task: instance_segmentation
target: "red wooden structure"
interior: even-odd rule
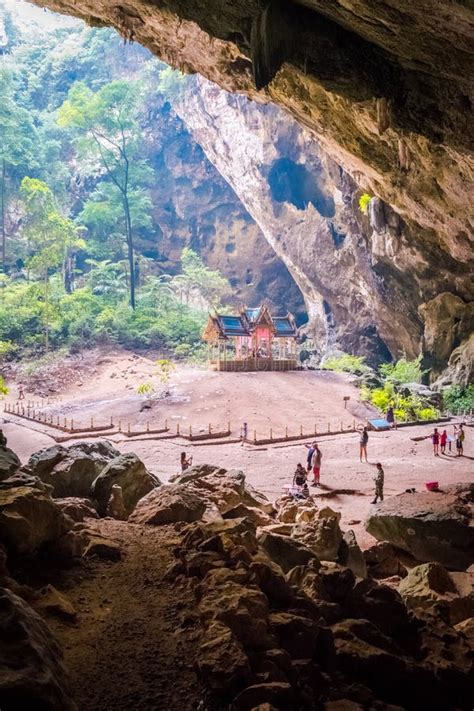
[[[289,313],[281,317],[273,317],[265,305],[255,309],[243,308],[237,315],[218,314],[210,315],[202,338],[209,344],[211,366],[218,371],[290,370],[297,368],[297,344],[298,332],[293,315]]]

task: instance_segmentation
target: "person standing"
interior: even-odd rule
[[[434,428],[434,431],[430,437],[431,437],[432,442],[433,446],[433,450],[434,456],[439,456],[439,448],[440,436],[437,428]]]
[[[376,466],[376,472],[374,476],[375,491],[375,495],[374,500],[370,503],[377,504],[379,499],[383,502],[384,496],[383,492],[384,484],[384,471],[380,462],[372,466]]]
[[[396,423],[395,418],[394,411],[392,406],[390,406],[387,411],[386,415],[386,419],[392,429],[396,429]]]
[[[362,431],[360,437],[360,461],[363,462],[363,456],[365,456],[365,461],[368,462],[367,453],[367,446],[369,437],[368,432],[368,428],[365,426]]]
[[[310,473],[312,465],[312,459],[316,443],[317,442],[312,442],[311,445],[305,445],[308,450],[307,455],[307,469],[308,473]]]
[[[457,456],[459,457],[463,456],[463,449],[465,437],[465,433],[464,431],[463,424],[460,424],[458,428],[456,428],[456,444]]]
[[[440,438],[440,444],[441,454],[445,454],[446,452],[446,446],[448,439],[447,431],[446,429],[441,433]]]
[[[313,473],[314,480],[313,481],[312,486],[320,487],[320,474],[322,458],[322,453],[317,443],[314,443],[314,450],[312,456],[311,465]]]
[[[18,396],[17,400],[21,400],[25,399],[25,396],[24,387],[23,383],[19,383],[18,386]]]

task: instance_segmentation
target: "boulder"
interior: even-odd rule
[[[232,711],[250,711],[261,706],[284,710],[285,711],[296,711],[297,705],[294,691],[290,684],[286,682],[270,682],[268,683],[255,684],[246,688],[237,695],[233,701],[232,706]]]
[[[286,573],[296,566],[305,565],[317,557],[314,551],[302,543],[289,537],[269,532],[263,529],[258,537],[258,543],[272,561],[278,564],[282,569]]]
[[[325,508],[317,513],[317,517],[308,523],[302,523],[295,525],[292,535],[295,539],[303,543],[315,553],[320,560],[336,561],[342,540],[342,533],[339,524],[341,514],[333,511],[329,508]]]
[[[369,575],[376,579],[382,579],[395,576],[404,577],[407,575],[407,568],[404,563],[409,563],[412,565],[416,565],[415,559],[407,553],[396,548],[386,541],[380,541],[364,551],[364,557],[367,567]]]
[[[456,631],[460,633],[466,640],[470,646],[471,650],[474,650],[474,617],[466,619],[459,623],[455,625]]]
[[[139,501],[134,511],[129,518],[129,522],[152,525],[159,525],[180,522],[189,522],[198,521],[203,516],[206,506],[199,494],[193,488],[176,484],[171,485],[164,485],[158,488],[154,489]]]
[[[262,494],[246,484],[245,475],[241,470],[232,469],[228,470],[210,465],[201,465],[192,467],[182,474],[171,477],[170,482],[174,484],[185,484],[190,485],[201,493],[202,499],[206,501],[208,506],[213,505],[223,515],[241,503],[247,507],[256,508],[270,515],[274,513],[274,508],[270,501]]]
[[[249,679],[251,671],[249,661],[242,646],[228,626],[218,621],[213,621],[206,631],[203,642],[200,646],[197,659],[197,667],[202,677],[213,691],[221,692],[225,690],[226,694],[233,694]]]
[[[112,459],[120,456],[120,452],[107,441],[99,441],[91,443],[78,443],[68,447],[57,445],[39,451],[32,455],[24,469],[26,473],[37,476],[44,482],[53,486],[53,497],[79,497],[86,498],[90,496],[92,483]]]
[[[27,554],[36,550],[46,543],[54,541],[67,529],[66,521],[60,509],[49,495],[30,487],[19,487],[0,490],[0,538],[10,552],[17,554]]]
[[[76,620],[77,616],[77,612],[67,597],[51,585],[48,585],[40,590],[33,604],[36,610],[43,613],[57,617],[64,620],[72,622]]]
[[[466,619],[474,616],[474,575],[470,573],[450,573],[438,563],[427,563],[412,568],[404,579],[399,584],[398,591],[409,608],[429,608],[436,604],[441,606],[447,611],[451,624],[456,624]]]
[[[222,515],[224,519],[248,518],[257,526],[263,527],[274,523],[274,520],[270,516],[260,509],[252,506],[245,506],[242,502]]]
[[[97,534],[89,534],[86,532],[85,546],[82,553],[83,557],[89,557],[94,556],[102,559],[114,561],[120,560],[122,555],[120,546],[117,542]]]
[[[5,446],[0,446],[0,481],[1,481],[9,477],[17,471],[21,467],[21,463],[17,455],[12,450]]]
[[[75,711],[76,707],[70,695],[68,679],[63,664],[62,653],[49,628],[42,618],[27,605],[24,601],[8,590],[0,588],[0,667],[0,707],[6,711],[17,709],[49,709],[53,711]]]
[[[20,470],[17,472],[0,482],[0,490],[3,489],[15,488],[25,486],[33,487],[47,494],[51,494],[53,490],[53,487],[43,482],[37,477]]]
[[[107,507],[112,491],[113,484],[122,488],[123,502],[127,516],[132,512],[140,499],[141,499],[162,483],[148,471],[142,461],[134,453],[127,453],[114,458],[104,467],[91,486],[91,495],[98,503],[98,510],[100,515],[106,515]]]
[[[90,499],[75,497],[67,497],[60,499],[55,499],[55,503],[65,515],[69,516],[74,522],[82,522],[88,518],[98,518],[98,513],[93,503]]]
[[[448,486],[437,492],[426,492],[403,494],[386,499],[371,513],[365,525],[367,531],[378,540],[385,540],[397,547],[409,552],[420,562],[439,562],[448,569],[465,570],[472,562],[474,558],[474,483]]]
[[[347,567],[353,572],[356,577],[367,578],[367,565],[362,551],[357,542],[354,531],[348,530],[343,536],[338,553],[338,562]]]
[[[298,615],[285,612],[274,612],[269,615],[269,623],[271,628],[275,633],[281,648],[288,652],[293,659],[311,659],[315,653],[319,631],[319,626],[314,620]]]

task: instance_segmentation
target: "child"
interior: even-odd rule
[[[446,428],[442,433],[440,437],[440,442],[441,454],[445,454],[446,452],[446,446],[448,438],[447,432]]]
[[[186,457],[186,453],[182,451],[180,459],[181,469],[182,472],[186,471],[192,464],[192,456],[187,459]]]

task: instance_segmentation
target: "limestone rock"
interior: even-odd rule
[[[297,659],[312,658],[316,651],[319,632],[319,625],[313,620],[299,615],[282,612],[274,612],[269,615],[269,623],[278,638],[279,646],[289,653],[292,658]]]
[[[339,526],[340,514],[333,511],[327,507],[318,512],[317,517],[308,523],[301,523],[295,526],[293,530],[292,537],[303,543],[315,553],[320,560],[336,561],[342,540],[342,532]]]
[[[16,453],[12,450],[5,446],[0,446],[0,481],[6,479],[15,473],[20,467],[21,463]]]
[[[107,560],[118,561],[122,556],[120,545],[116,542],[100,535],[96,534],[87,535],[86,542],[82,555],[85,557],[95,556]]]
[[[90,499],[75,497],[67,497],[60,499],[55,499],[55,503],[65,515],[69,516],[74,522],[82,522],[88,518],[98,518],[98,513],[93,503]]]
[[[407,569],[402,560],[403,559],[406,563],[408,558],[411,565],[416,565],[416,560],[404,551],[401,551],[385,541],[380,541],[364,551],[364,556],[370,576],[377,579],[382,579],[394,576],[405,577],[407,574]]]
[[[77,613],[74,607],[65,595],[58,591],[53,585],[47,585],[39,591],[38,596],[33,603],[36,610],[62,619],[68,621],[75,621],[77,617]]]
[[[38,477],[44,482],[53,486],[53,496],[62,498],[67,497],[76,497],[89,498],[92,483],[112,459],[120,456],[120,452],[107,441],[98,441],[91,443],[80,442],[69,447],[58,445],[38,451],[31,456],[25,468],[26,472]]]
[[[288,572],[293,568],[300,565],[305,565],[312,560],[317,559],[316,553],[301,542],[281,535],[267,532],[264,528],[258,537],[259,544],[271,560],[278,564],[284,572]]]
[[[26,487],[19,487],[8,489],[0,490],[0,538],[11,552],[17,554],[31,553],[46,543],[54,541],[67,529],[66,522],[60,509],[48,495],[34,488]]]
[[[471,617],[455,625],[455,629],[461,634],[465,637],[471,649],[474,650],[474,617]]]
[[[353,530],[348,530],[343,536],[338,553],[338,559],[341,564],[346,566],[353,572],[355,576],[363,578],[367,577],[367,567],[363,553],[358,544]]]
[[[459,484],[447,487],[439,492],[424,492],[394,496],[381,503],[369,517],[365,525],[368,532],[379,540],[385,540],[397,547],[409,552],[420,562],[439,562],[447,568],[462,570],[467,568],[474,558],[474,484]]]
[[[286,682],[271,682],[269,683],[256,684],[246,688],[236,696],[232,704],[232,711],[249,711],[262,705],[268,705],[277,709],[283,709],[286,711],[295,711],[297,707],[295,694],[290,684]]]
[[[223,690],[231,694],[237,690],[250,676],[251,671],[249,662],[243,648],[227,625],[217,621],[213,621],[206,631],[204,640],[200,647],[197,662],[198,670],[211,689],[221,692]]]
[[[165,485],[153,490],[139,501],[134,511],[129,518],[129,522],[153,525],[157,525],[173,523],[180,521],[189,522],[198,521],[203,516],[206,506],[198,492],[188,487],[177,484]]]
[[[31,709],[51,709],[51,711],[76,711],[76,706],[69,693],[69,684],[63,664],[62,653],[49,628],[39,615],[32,610],[26,603],[9,590],[0,589],[0,706],[7,711],[20,708]]]
[[[468,573],[449,573],[439,563],[428,563],[413,567],[398,586],[398,591],[409,608],[430,608],[436,603],[448,611],[450,622],[455,625],[463,620],[474,616],[474,574]]]
[[[225,513],[224,514],[224,519],[242,518],[245,517],[249,518],[257,526],[263,527],[265,526],[272,525],[274,521],[270,516],[258,508],[250,506],[245,506],[243,503],[236,506]]]
[[[133,453],[121,454],[109,462],[93,482],[91,488],[91,497],[97,500],[99,514],[105,516],[113,485],[120,486],[122,490],[123,502],[126,514],[129,515],[134,509],[138,501],[162,483],[148,471],[142,461]]]

